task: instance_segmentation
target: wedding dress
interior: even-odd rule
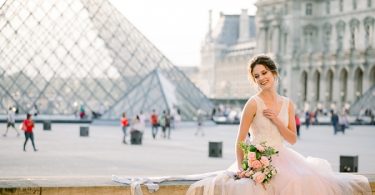
[[[272,164],[277,168],[278,172],[265,187],[265,190],[262,185],[255,184],[253,180],[246,178],[235,180],[234,175],[237,170],[237,164],[235,163],[225,172],[214,177],[206,178],[191,185],[186,195],[214,195],[218,194],[223,195],[257,195],[266,194],[289,195],[333,195],[372,194],[370,186],[367,178],[363,176],[346,173],[341,173],[333,172],[327,160],[309,157],[306,158],[300,154],[284,145],[284,140],[277,128],[269,119],[263,116],[262,112],[266,106],[262,99],[257,96],[253,96],[257,105],[257,110],[250,129],[251,138],[250,141],[253,145],[265,141],[269,145],[277,149],[280,153],[272,157]],[[288,123],[288,107],[289,101],[286,97],[282,97],[282,106],[278,116],[286,127]]]

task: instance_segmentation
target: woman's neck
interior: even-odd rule
[[[272,101],[276,101],[278,97],[278,95],[275,89],[270,89],[268,90],[262,90],[260,93],[260,95],[264,97],[264,99]]]

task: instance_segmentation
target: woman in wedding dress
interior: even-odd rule
[[[371,194],[371,189],[366,177],[359,175],[333,172],[330,165],[326,160],[310,157],[306,158],[300,154],[284,145],[284,141],[293,144],[297,141],[295,119],[295,113],[293,104],[288,98],[278,95],[276,89],[278,74],[276,65],[272,59],[265,55],[258,55],[251,60],[248,67],[249,75],[249,80],[255,84],[259,89],[259,93],[250,98],[243,109],[242,116],[236,141],[236,163],[224,172],[214,177],[207,178],[192,184],[187,192],[188,195],[206,194],[209,195],[213,194],[228,195],[257,194],[300,195],[304,194],[319,195],[327,195]],[[238,144],[245,141],[249,131],[251,135],[250,142],[255,145],[265,141],[268,145],[273,147],[280,152],[272,158],[272,164],[277,170],[277,174],[264,187],[248,178],[235,179],[235,175],[242,171],[241,163],[244,157],[243,152]]]

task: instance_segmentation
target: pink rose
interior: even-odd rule
[[[256,160],[256,153],[254,152],[249,152],[248,154],[248,158],[251,162],[252,161]]]
[[[258,183],[258,184],[263,182],[265,178],[265,175],[264,174],[260,172],[256,172],[253,176],[253,180],[257,183]]]
[[[263,156],[262,156],[260,160],[260,161],[263,165],[268,166],[269,165],[269,161],[267,157]]]
[[[258,151],[263,152],[265,151],[265,149],[262,145],[258,144],[254,146],[256,147]]]
[[[252,161],[251,166],[252,168],[257,169],[262,167],[262,163],[258,160],[254,160],[256,161]]]

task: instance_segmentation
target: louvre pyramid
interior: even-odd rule
[[[0,9],[0,85],[1,109],[0,113],[4,114],[10,105],[14,105],[18,107],[21,113],[29,112],[36,104],[40,113],[48,115],[70,115],[76,112],[80,105],[84,105],[87,111],[97,111],[104,107],[104,118],[111,119],[119,118],[121,113],[126,111],[129,116],[133,116],[142,110],[147,112],[153,109],[160,111],[176,106],[181,112],[183,119],[192,119],[198,108],[208,111],[212,108],[212,104],[200,90],[177,68],[115,8],[106,0],[31,0],[27,1],[7,0]]]
[[[369,88],[361,97],[350,106],[350,110],[349,110],[352,115],[359,115],[365,109],[375,110],[375,103],[374,105],[375,99],[375,85]]]

